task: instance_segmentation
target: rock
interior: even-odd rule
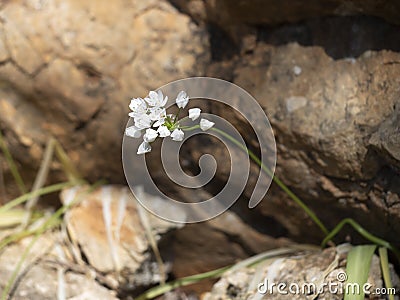
[[[58,253],[65,250],[56,251],[57,248],[62,249],[59,243],[62,235],[59,232],[55,233],[47,233],[40,236],[29,251],[29,255],[25,259],[22,265],[21,272],[17,277],[16,283],[12,290],[12,299],[22,300],[25,299],[42,299],[46,300],[55,299],[61,290],[68,299],[82,300],[91,299],[117,300],[116,292],[110,290],[99,284],[90,268],[84,267],[77,265],[72,262],[67,262],[60,258]],[[5,286],[9,281],[16,266],[19,262],[22,255],[34,238],[35,237],[28,237],[18,243],[5,248],[0,255],[0,290],[3,291]],[[64,288],[60,288],[60,275],[63,278]]]
[[[370,142],[369,140],[370,145],[377,148],[376,152],[379,152],[389,165],[391,165],[399,171],[400,169],[400,106],[398,101],[395,105],[394,113],[382,123],[379,128],[371,137]]]
[[[204,75],[204,65],[208,60],[208,39],[204,28],[197,25],[167,2],[163,1],[150,1],[135,3],[116,1],[111,5],[106,1],[88,1],[84,3],[77,1],[21,1],[4,2],[0,8],[0,90],[1,128],[4,132],[7,143],[16,160],[22,164],[25,181],[33,180],[31,170],[37,168],[49,135],[54,136],[60,141],[75,164],[80,165],[80,171],[92,179],[109,178],[111,182],[121,182],[123,178],[120,149],[125,125],[128,119],[128,103],[132,96],[144,96],[149,92],[173,80],[194,75]],[[62,177],[60,172],[53,172],[58,178]],[[60,171],[55,164],[53,170]]]
[[[173,3],[199,21],[221,24],[226,29],[228,25],[236,25],[249,24],[253,25],[270,24],[280,24],[290,22],[296,22],[311,18],[331,16],[333,15],[340,16],[356,15],[360,14],[380,17],[396,24],[400,24],[398,17],[400,13],[400,4],[394,0],[381,1],[379,4],[373,1],[364,1],[362,2],[354,0],[349,1],[341,0],[332,0],[323,3],[316,0],[310,1],[305,5],[301,0],[286,0],[278,2],[270,0],[245,0],[237,1],[221,0],[217,1],[213,0],[192,0],[188,1],[180,0],[172,0]]]
[[[400,67],[397,63],[400,59],[399,54],[391,51],[368,52],[356,59],[333,59],[320,47],[303,47],[295,43],[277,47],[260,42],[254,51],[237,62],[232,80],[255,96],[267,114],[274,130],[278,148],[277,175],[311,206],[329,228],[333,228],[342,217],[353,217],[369,230],[395,243],[400,243],[399,237],[400,212],[398,202],[400,176],[396,170],[398,153],[397,145],[398,127],[398,92]],[[258,208],[266,215],[276,219],[286,227],[292,237],[314,240],[320,235],[310,221],[287,196],[273,185],[269,195]],[[232,121],[236,128],[240,128],[244,137],[249,130],[248,124],[225,109],[214,106],[212,112]],[[295,65],[301,67],[302,71],[298,76],[292,72]],[[250,197],[252,190],[250,187],[245,193],[246,197]],[[201,151],[213,151],[214,144]],[[257,172],[249,180],[254,183],[257,177]],[[249,145],[253,145],[252,138],[248,138]],[[220,181],[224,181],[225,177],[221,176]]]
[[[69,207],[64,216],[64,225],[57,231],[43,233],[33,245],[17,277],[19,283],[13,287],[12,292],[16,299],[54,299],[59,292],[60,286],[64,286],[64,293],[68,299],[117,299],[116,294],[138,292],[152,285],[159,283],[161,279],[170,268],[171,261],[165,261],[162,270],[156,259],[147,232],[151,232],[155,243],[162,242],[165,235],[174,229],[182,227],[178,224],[167,222],[147,213],[137,202],[127,187],[112,185],[98,187],[94,191],[86,186],[78,186],[63,190],[60,195],[62,203]],[[6,247],[0,256],[0,290],[3,290],[23,253],[35,237],[28,237],[15,244]],[[152,197],[153,203],[160,209],[165,205],[163,201]],[[10,232],[1,230],[0,236],[3,241]]]
[[[257,264],[253,267],[240,269],[233,272],[228,271],[214,286],[211,292],[205,294],[202,299],[204,300],[245,299],[306,299],[316,299],[343,299],[344,282],[346,277],[345,269],[347,253],[349,249],[342,249],[350,247],[342,245],[336,248],[332,248],[314,252],[307,251],[299,254],[280,258],[273,258]],[[367,282],[370,284],[370,291],[383,287],[382,275],[380,269],[380,261],[378,257],[374,255],[371,262],[371,268]],[[398,282],[397,276],[393,282]],[[278,284],[281,284],[278,291]]]
[[[283,238],[274,238],[248,225],[244,220],[240,219],[238,214],[231,211],[228,211],[223,214],[207,222],[196,224],[190,224],[180,229],[174,231],[159,244],[164,257],[173,262],[171,271],[175,278],[179,278],[204,272],[216,269],[230,265],[257,253],[268,250],[285,246],[290,244],[290,240]],[[186,291],[193,292],[200,294],[211,288],[215,280],[206,280],[185,288]],[[273,225],[264,219],[265,228]]]
[[[160,269],[152,255],[152,249],[143,220],[138,211],[141,208],[148,221],[153,236],[156,240],[160,240],[160,235],[180,226],[174,223],[167,222],[147,213],[135,199],[127,187],[108,185],[89,192],[87,187],[76,187],[65,190],[61,193],[61,199],[65,206],[74,202],[78,203],[68,210],[64,217],[67,229],[76,253],[85,258],[90,266],[117,284],[115,288],[123,290],[131,290],[139,287],[148,286],[159,282],[161,277],[160,273],[165,271]]]

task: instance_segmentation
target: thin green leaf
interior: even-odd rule
[[[400,251],[390,243],[370,233],[366,230],[360,225],[357,222],[350,218],[346,218],[339,222],[336,226],[325,238],[321,243],[321,247],[325,247],[328,241],[332,240],[340,231],[343,227],[344,225],[348,224],[352,226],[358,233],[366,239],[375,244],[386,248],[392,251],[396,256],[399,262],[400,262]]]
[[[27,258],[30,251],[41,235],[39,233],[35,235],[35,236],[24,251],[19,260],[11,276],[7,282],[7,283],[2,293],[1,300],[7,300],[9,295],[9,292],[14,284],[15,281],[23,264],[23,263],[26,259]]]
[[[152,299],[176,288],[193,284],[206,279],[218,278],[227,271],[234,272],[246,267],[248,267],[269,259],[291,254],[304,250],[311,251],[316,251],[316,247],[308,245],[295,245],[297,244],[286,247],[277,249],[270,250],[248,258],[232,266],[225,267],[215,270],[190,276],[175,280],[158,286],[148,290],[137,298],[134,300],[143,300]]]
[[[371,261],[373,255],[377,245],[363,245],[353,247],[349,253],[347,259],[346,271],[347,277],[344,300],[364,300],[364,291],[363,287],[367,281],[370,269]]]
[[[393,288],[390,274],[388,258],[387,249],[383,247],[379,247],[379,253],[381,266],[383,277],[386,289],[387,289],[388,293],[389,300],[394,300],[394,294],[390,293],[390,291],[393,291]]]
[[[230,268],[230,266],[211,271],[190,276],[185,277],[174,281],[169,282],[159,286],[150,289],[135,299],[136,300],[145,300],[152,299],[176,288],[186,286],[200,281],[206,279],[218,278],[226,271]]]
[[[37,190],[33,192],[27,193],[11,201],[0,207],[0,213],[3,213],[13,208],[14,207],[23,203],[30,199],[32,197],[39,196],[55,192],[71,186],[74,185],[70,182],[63,182],[65,183],[60,183],[48,186]]]
[[[55,141],[55,153],[58,159],[61,163],[63,167],[63,170],[68,177],[69,181],[74,182],[78,184],[82,182],[83,181],[83,177],[82,176],[78,171],[65,151],[61,145],[57,140],[53,140]]]
[[[2,134],[0,130],[0,148],[1,148],[14,179],[21,193],[22,194],[26,193],[27,189],[23,180],[19,172],[15,162],[5,142]]]
[[[28,214],[25,210],[19,209],[14,209],[6,212],[1,213],[0,216],[0,229],[8,228],[13,227],[17,225],[19,225],[26,219],[26,215]]]
[[[42,162],[41,161],[39,172],[38,172],[32,187],[31,192],[35,192],[43,187],[47,178],[53,156],[54,150],[55,140],[51,137],[47,143],[45,151],[43,155]],[[30,198],[26,203],[25,206],[27,210],[27,214],[25,220],[21,224],[22,228],[26,227],[29,223],[31,215],[33,209],[36,205],[40,196],[36,195]]]

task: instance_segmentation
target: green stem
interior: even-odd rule
[[[182,109],[180,108],[179,108],[177,113],[174,119],[173,123],[175,124]]]
[[[390,271],[388,258],[387,249],[384,247],[380,247],[379,250],[379,254],[381,266],[382,273],[385,285],[385,286],[388,291],[393,290],[393,286],[392,284]],[[394,300],[394,294],[388,293],[389,300]]]
[[[183,287],[195,283],[204,279],[210,279],[219,277],[226,271],[231,267],[229,266],[225,267],[219,269],[203,273],[193,275],[178,279],[174,281],[153,288],[149,290],[135,299],[136,300],[142,300],[153,299],[158,296],[162,295],[167,292],[179,287]]]
[[[24,251],[17,264],[11,276],[7,282],[6,286],[5,286],[1,296],[1,300],[7,300],[10,295],[9,294],[10,289],[11,289],[24,262],[28,256],[30,251],[34,245],[38,240],[40,237],[40,233],[37,233],[35,236]]]
[[[275,183],[297,204],[298,204],[322,231],[326,236],[329,232],[328,230],[322,222],[310,208],[298,197],[278,178],[273,173],[255,154],[244,145],[227,133],[217,128],[209,129],[214,131],[225,137],[237,146],[247,153],[252,160],[269,176],[270,176]]]
[[[196,125],[192,126],[180,126],[179,128],[185,131],[189,131],[200,128],[200,127],[199,125]]]
[[[328,234],[327,235],[323,241],[322,240],[321,246],[324,247],[326,246],[327,242],[331,240],[340,232],[344,225],[348,224],[352,226],[361,236],[377,245],[384,247],[391,250],[396,256],[400,262],[400,252],[398,249],[388,242],[370,233],[366,230],[354,220],[349,218],[346,218],[339,222],[333,230]]]
[[[11,172],[19,189],[22,194],[26,193],[27,189],[23,180],[21,176],[9,150],[5,142],[2,134],[0,130],[0,146],[4,155]]]
[[[69,182],[63,182],[65,183],[60,183],[48,186],[37,190],[33,192],[27,193],[11,201],[0,207],[0,213],[2,213],[9,210],[14,207],[23,203],[32,197],[40,196],[54,192],[61,190],[67,187],[69,187],[73,185],[73,183]]]
[[[273,181],[297,204],[302,208],[326,236],[321,244],[323,248],[324,246],[335,237],[345,224],[350,224],[361,236],[378,245],[385,247],[393,252],[400,261],[400,252],[398,249],[388,242],[375,236],[367,231],[356,222],[349,218],[342,220],[330,233],[328,230],[312,210],[297,196],[277,177],[273,173],[252,151],[229,134],[217,128],[214,127],[209,130],[211,130],[223,136],[248,154],[251,159],[269,176],[272,177]],[[199,124],[191,127],[183,127],[182,129],[186,131],[193,130],[199,128]]]

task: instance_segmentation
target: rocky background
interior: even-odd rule
[[[192,76],[212,76],[232,81],[250,92],[264,108],[274,129],[278,152],[277,175],[305,201],[330,228],[346,217],[351,217],[375,234],[400,246],[400,2],[394,0],[362,1],[350,0],[309,1],[289,0],[276,1],[246,0],[240,1],[218,0],[151,0],[141,1],[12,0],[0,2],[0,129],[26,181],[31,183],[40,164],[46,142],[50,136],[57,138],[79,170],[90,181],[105,179],[112,183],[125,184],[121,162],[121,144],[131,96],[141,96],[171,81]],[[247,199],[251,193],[251,185],[229,213],[207,223],[192,225],[176,230],[162,247],[163,255],[174,260],[172,275],[179,277],[227,265],[241,258],[294,241],[318,243],[323,236],[305,214],[276,186],[272,185],[265,200],[253,210],[247,210]],[[2,203],[12,199],[17,192],[8,168],[0,154],[5,189],[0,195]],[[208,110],[227,118],[245,133],[248,125],[228,110],[215,106]],[[64,176],[59,164],[52,165],[51,182],[62,180]],[[360,242],[359,236],[349,229],[337,239]],[[257,142],[248,137],[249,146],[257,151]],[[207,145],[203,151],[211,149],[214,145]],[[203,193],[213,193],[212,188]]]

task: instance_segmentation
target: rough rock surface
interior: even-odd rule
[[[348,245],[341,245],[336,248],[331,248],[321,251],[305,253],[274,259],[270,259],[260,263],[253,267],[240,269],[233,272],[227,272],[214,286],[211,292],[205,294],[202,300],[247,299],[257,300],[264,299],[322,299],[326,300],[337,299],[343,299],[344,284],[346,279],[345,266],[347,254],[349,249]],[[380,266],[380,260],[375,254],[371,261],[371,268],[367,282],[370,284],[370,291],[383,288],[383,281]],[[398,277],[393,279],[395,283],[395,288],[399,284]],[[277,284],[281,284],[280,290],[284,292],[278,292]]]
[[[11,291],[12,299],[20,300],[29,299],[40,299],[47,300],[56,299],[61,290],[68,299],[81,300],[97,299],[112,300],[118,300],[116,293],[98,283],[95,275],[90,268],[80,266],[67,261],[64,257],[60,259],[59,252],[63,252],[60,242],[62,239],[62,234],[58,233],[54,234],[43,234],[33,245],[21,268],[22,272],[17,276],[17,280]],[[30,244],[34,237],[29,237],[16,244],[6,248],[0,255],[0,291],[3,291],[11,277],[16,265],[20,262],[21,256]],[[64,284],[63,289],[60,285],[61,280]]]
[[[331,0],[322,2],[317,0],[308,1],[306,6],[302,0],[284,0],[279,2],[271,0],[241,0],[237,1],[223,0],[172,0],[171,2],[190,15],[196,20],[205,22],[216,23],[229,30],[229,26],[248,24],[252,25],[269,24],[278,24],[288,22],[296,22],[315,17],[334,16],[344,16],[362,14],[375,16],[383,18],[390,22],[399,24],[400,5],[398,1],[394,0],[369,1],[345,0]]]
[[[301,47],[297,43],[276,47],[261,45],[234,69],[234,82],[245,88],[256,97],[268,115],[274,129],[278,147],[277,175],[280,177],[312,206],[329,226],[333,226],[343,217],[354,217],[368,228],[377,234],[398,243],[400,219],[398,165],[398,116],[400,76],[400,54],[388,51],[368,52],[356,59],[345,59],[333,60],[319,47]],[[300,225],[306,220],[300,217],[301,213],[295,205],[289,205],[282,194],[262,203],[261,208],[264,213],[279,219],[293,235],[312,236],[311,229]],[[229,118],[229,114],[222,110],[216,112]],[[237,122],[238,128],[246,126]],[[374,226],[382,223],[386,226]]]
[[[82,172],[92,178],[107,178],[113,182],[121,182],[123,177],[120,162],[120,148],[128,111],[127,105],[132,96],[145,96],[150,89],[155,89],[169,81],[194,75],[203,75],[204,64],[208,59],[208,40],[204,30],[192,22],[188,16],[181,14],[171,5],[164,1],[114,1],[111,6],[108,1],[4,1],[0,7],[0,112],[1,128],[4,132],[9,147],[15,158],[24,166],[25,178],[30,179],[29,169],[38,167],[43,148],[50,134],[55,137],[63,144],[72,160],[80,166]]]
[[[148,213],[137,202],[127,187],[112,185],[98,187],[95,191],[90,191],[85,187],[76,187],[65,190],[61,193],[61,201],[66,205],[76,203],[65,215],[65,221],[71,243],[78,260],[82,261],[83,256],[92,268],[107,277],[110,282],[114,282],[114,288],[122,290],[132,290],[139,287],[149,286],[158,283],[167,270],[160,267],[154,258],[153,251],[149,237],[150,231],[155,241],[160,240],[162,235],[181,225],[164,221]],[[160,207],[163,203],[160,199],[153,199],[153,203],[157,203]],[[143,224],[149,224],[147,230]]]
[[[64,216],[65,226],[60,230],[50,233],[42,234],[31,249],[28,248],[34,237],[29,237],[15,244],[5,248],[0,255],[0,292],[4,289],[24,251],[29,250],[28,258],[24,262],[11,292],[17,299],[55,299],[58,292],[62,287],[67,299],[116,299],[117,292],[121,294],[127,293],[159,283],[162,277],[161,272],[168,272],[170,262],[164,262],[164,269],[160,267],[154,256],[148,235],[150,231],[156,243],[162,241],[162,237],[170,231],[181,226],[177,224],[164,221],[149,214],[139,206],[127,187],[112,185],[108,185],[92,190],[84,186],[79,186],[63,190],[60,194],[63,205],[71,205]],[[164,203],[154,198],[154,203],[160,206]],[[7,231],[1,231],[1,239],[6,236]],[[60,271],[64,279],[60,279]],[[147,232],[144,227],[148,224]],[[139,209],[143,210],[141,215]]]

